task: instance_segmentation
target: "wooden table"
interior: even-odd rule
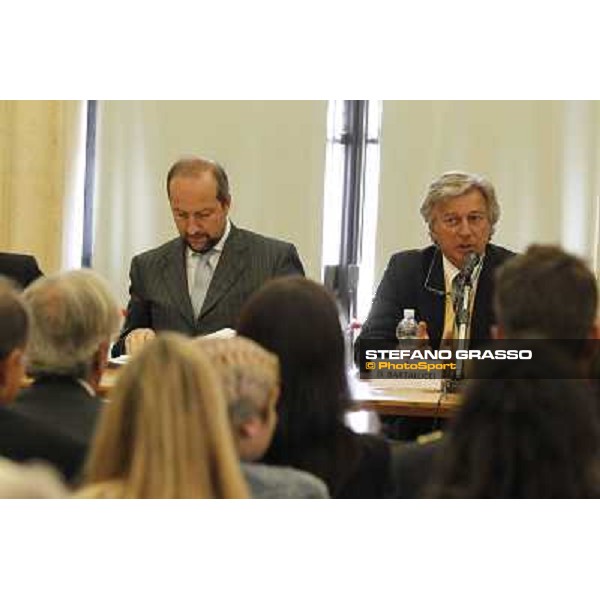
[[[361,410],[372,411],[382,415],[392,415],[422,417],[434,417],[447,418],[453,415],[459,406],[459,397],[455,394],[445,394],[440,391],[440,382],[436,383],[424,380],[377,379],[369,380],[361,380],[351,376],[349,381],[354,402],[354,410]]]
[[[352,406],[353,410],[362,410],[375,412],[381,415],[389,415],[448,418],[456,411],[459,405],[459,397],[455,394],[442,394],[439,390],[439,386],[425,380],[418,380],[414,381],[394,379],[359,380],[355,375],[350,375],[349,379],[351,391],[354,402]],[[109,366],[105,371],[102,378],[100,389],[100,395],[106,395],[114,385],[119,371],[119,367]]]

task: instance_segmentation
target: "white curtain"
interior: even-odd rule
[[[79,267],[81,263],[85,149],[85,101],[0,101],[0,239],[0,250],[35,254],[43,271],[47,273],[62,269]]]
[[[122,302],[127,299],[128,269],[131,256],[167,241],[177,234],[170,214],[165,188],[166,174],[171,164],[182,155],[195,154],[212,158],[222,163],[229,174],[232,196],[232,220],[239,226],[295,243],[309,276],[320,278],[321,262],[321,229],[325,159],[327,102],[321,101],[99,101],[98,138],[95,199],[95,234],[93,266],[111,281]]]
[[[600,103],[593,101],[387,101],[383,104],[380,200],[376,249],[375,283],[379,281],[390,254],[399,250],[420,247],[429,243],[426,227],[418,212],[428,184],[444,171],[457,169],[485,174],[495,185],[502,213],[493,241],[520,252],[532,243],[556,243],[587,259],[597,272],[598,258],[598,198],[600,194]]]

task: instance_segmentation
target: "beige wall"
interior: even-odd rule
[[[419,214],[419,208],[428,184],[443,172],[456,169],[477,172],[488,176],[495,185],[503,212],[494,241],[520,251],[533,242],[559,243],[594,262],[595,206],[600,190],[600,170],[598,146],[600,139],[600,102],[488,101],[386,101],[383,105],[380,200],[376,246],[376,266],[375,283],[379,280],[391,253],[399,250],[420,247],[428,243],[427,230]]]
[[[124,303],[127,296],[127,272],[131,256],[175,236],[164,192],[164,176],[171,162],[183,153],[199,153],[218,158],[230,172],[233,195],[233,218],[238,225],[296,242],[310,276],[319,278],[320,272],[327,102],[243,101],[219,102],[106,101],[99,104],[94,266],[111,280]],[[598,198],[600,194],[600,103],[592,101],[545,102],[467,101],[385,101],[383,110],[380,199],[377,236],[368,242],[375,246],[375,285],[392,251],[426,245],[429,237],[417,211],[428,183],[446,169],[462,169],[484,173],[495,183],[503,212],[494,241],[520,251],[533,241],[560,243],[598,265]],[[0,249],[35,254],[45,272],[77,265],[81,238],[81,208],[83,189],[84,101],[1,101],[0,106]]]

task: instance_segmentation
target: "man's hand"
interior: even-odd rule
[[[417,334],[417,338],[420,340],[424,340],[429,341],[429,337],[427,329],[427,325],[425,321],[421,321],[418,323]]]
[[[152,329],[146,328],[139,328],[131,331],[127,336],[125,340],[125,351],[127,355],[132,355],[136,353],[149,341],[155,337],[155,333]]]
[[[429,337],[426,322],[422,321],[418,323],[417,337],[421,342],[421,348],[425,348],[429,347]],[[452,349],[453,343],[452,332],[448,332],[441,340],[440,345],[440,349],[443,350]]]

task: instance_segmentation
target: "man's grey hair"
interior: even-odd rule
[[[118,330],[120,318],[118,306],[106,281],[91,270],[80,269],[38,279],[25,290],[23,296],[30,310],[31,328],[27,353],[28,371],[34,377],[44,374],[66,375],[77,378],[87,379],[92,371],[95,356],[102,342],[109,341]]]
[[[445,200],[463,195],[473,190],[479,190],[485,199],[488,216],[491,226],[491,232],[493,233],[500,216],[500,209],[494,188],[490,181],[482,176],[459,171],[451,171],[443,174],[430,184],[427,193],[420,210],[422,216],[431,231],[433,222],[433,211],[436,205]]]

